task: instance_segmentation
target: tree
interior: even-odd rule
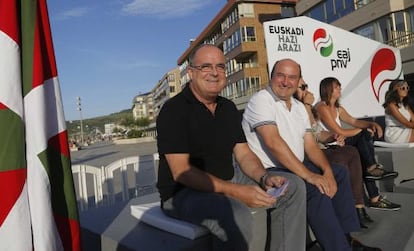
[[[135,125],[135,121],[132,115],[133,114],[129,114],[127,115],[126,115],[121,119],[120,124],[121,125],[127,128],[133,128]]]
[[[148,127],[150,123],[150,121],[148,117],[143,117],[145,118],[139,118],[135,120],[135,125],[142,128]]]

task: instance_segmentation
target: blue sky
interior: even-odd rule
[[[114,0],[110,1],[94,0],[72,0],[70,1],[48,1],[48,6],[58,72],[61,89],[66,120],[79,120],[80,116],[76,103],[76,97],[81,97],[82,113],[84,119],[105,115],[131,108],[133,96],[151,91],[158,81],[166,72],[176,67],[177,60],[188,47],[190,38],[196,38],[228,1],[224,0]]]

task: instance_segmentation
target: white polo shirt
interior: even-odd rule
[[[311,126],[307,112],[303,104],[299,101],[292,97],[291,100],[291,110],[289,111],[286,105],[286,103],[275,95],[270,86],[267,86],[266,88],[253,95],[248,103],[244,112],[242,124],[249,146],[256,154],[260,159],[266,168],[273,167],[283,167],[273,155],[268,152],[261,138],[259,138],[255,130],[258,127],[262,125],[273,125],[277,126],[279,133],[295,155],[300,161],[304,161],[304,136],[306,132],[311,132]]]

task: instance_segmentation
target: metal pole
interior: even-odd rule
[[[77,97],[77,110],[79,111],[80,115],[80,129],[81,137],[81,141],[82,147],[84,143],[84,139],[83,124],[82,111],[81,102],[81,98],[79,97]]]

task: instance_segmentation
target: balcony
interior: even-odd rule
[[[409,31],[392,31],[390,40],[385,42],[385,43],[389,45],[400,49],[408,47],[413,46],[414,42],[414,33]]]

